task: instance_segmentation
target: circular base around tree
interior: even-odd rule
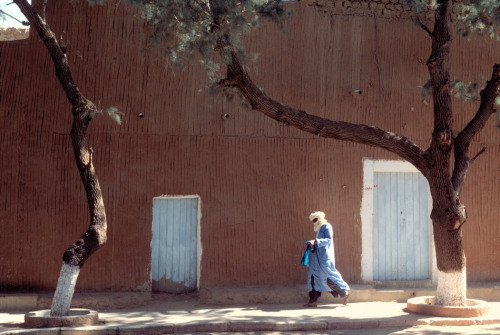
[[[96,311],[85,309],[70,309],[68,316],[56,317],[50,316],[50,310],[44,310],[29,312],[25,315],[25,326],[28,328],[44,328],[67,327],[73,327],[95,325],[98,321],[98,314]]]
[[[407,302],[407,307],[408,311],[415,313],[429,315],[447,317],[476,317],[488,314],[490,309],[486,301],[471,299],[467,299],[467,306],[445,306],[435,305],[435,296],[422,296],[409,299]]]

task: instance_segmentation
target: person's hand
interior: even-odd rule
[[[307,242],[307,245],[311,247],[315,245],[315,240],[311,240]]]

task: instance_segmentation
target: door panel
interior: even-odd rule
[[[418,280],[430,278],[430,267],[431,257],[430,246],[429,195],[428,184],[426,180],[420,173],[408,172],[374,172],[373,215],[373,280]]]
[[[196,290],[197,286],[197,268],[198,262],[197,255],[198,235],[197,237],[198,217],[198,198],[170,197],[159,197],[153,199],[153,231],[152,254],[152,272],[153,290],[158,291],[174,293],[188,292]]]

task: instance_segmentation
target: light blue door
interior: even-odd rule
[[[153,230],[152,253],[152,282],[153,290],[172,293],[182,293],[197,290],[198,246],[198,215],[199,197],[159,197],[153,199]]]
[[[421,173],[405,172],[374,172],[374,179],[373,218],[373,279],[381,281],[393,281],[430,279],[431,246],[429,198],[429,190],[428,183]]]

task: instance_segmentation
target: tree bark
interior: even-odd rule
[[[429,156],[428,180],[433,200],[433,207],[431,215],[439,275],[436,303],[441,305],[456,306],[466,306],[466,265],[461,228],[467,218],[465,207],[460,201],[460,195],[469,163],[467,152],[473,135],[483,128],[491,112],[494,97],[487,104],[484,100],[477,115],[457,137],[453,139],[453,124],[452,103],[450,81],[450,56],[452,13],[452,0],[438,0],[433,31],[430,34],[432,42],[431,54],[427,62],[433,92],[434,120],[433,140],[428,150]],[[455,163],[453,175],[451,175],[451,160],[452,148],[455,154]],[[488,87],[482,92],[482,96],[488,91]],[[489,109],[486,113],[483,109]]]
[[[30,23],[30,27],[35,29],[47,48],[55,66],[55,71],[61,85],[65,92],[68,99],[72,106],[73,122],[70,134],[72,142],[75,159],[86,194],[90,215],[90,224],[88,230],[73,244],[66,250],[63,256],[63,264],[51,310],[51,316],[62,316],[68,314],[79,271],[87,259],[99,248],[105,244],[106,240],[107,223],[103,199],[98,179],[92,161],[92,150],[88,145],[86,135],[87,128],[93,116],[97,111],[95,105],[84,97],[73,80],[65,52],[60,46],[50,28],[41,18],[26,0],[13,0]]]

